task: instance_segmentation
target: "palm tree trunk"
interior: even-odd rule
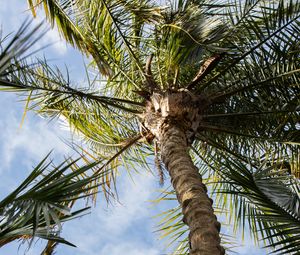
[[[220,239],[219,234],[220,228],[220,224],[214,214],[212,206],[212,199],[208,198],[206,186],[202,182],[202,178],[197,168],[194,164],[188,152],[188,143],[186,137],[185,132],[174,124],[164,124],[160,130],[160,145],[162,160],[169,172],[172,184],[176,192],[177,198],[181,206],[184,217],[183,219],[184,223],[188,225],[190,230],[189,236],[190,248],[190,255],[221,255],[225,253],[223,248],[220,244]]]

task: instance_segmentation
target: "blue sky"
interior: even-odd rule
[[[159,240],[158,234],[154,233],[156,221],[152,217],[162,209],[155,206],[148,201],[158,196],[158,178],[149,173],[134,174],[134,183],[126,174],[122,175],[119,181],[119,201],[107,206],[104,200],[100,198],[96,206],[89,215],[64,225],[63,236],[69,241],[77,245],[77,249],[62,245],[57,250],[57,255],[117,255],[121,254],[136,255],[157,255],[165,253],[163,241]],[[59,123],[49,122],[31,113],[28,114],[22,127],[20,127],[24,106],[24,102],[18,102],[20,98],[12,94],[0,93],[0,100],[0,184],[0,199],[16,187],[25,176],[29,173],[33,166],[45,156],[50,150],[54,149],[52,156],[58,160],[62,159],[63,155],[69,155],[73,152],[61,139],[69,139],[69,133],[61,128]],[[83,57],[59,39],[57,31],[49,29],[45,36],[38,43],[37,48],[49,43],[53,44],[39,54],[45,54],[47,58],[55,59],[53,63],[61,65],[66,64],[71,74],[72,79],[78,83],[84,82]],[[0,0],[0,23],[5,34],[16,31],[29,14],[25,0]],[[0,250],[0,255],[24,254],[37,255],[43,246],[44,242],[38,241],[28,252],[26,244],[19,247],[20,243],[15,242],[6,246]],[[246,237],[247,246],[236,249],[239,254],[266,254],[265,250],[260,253],[250,242]]]

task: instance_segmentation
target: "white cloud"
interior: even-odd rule
[[[63,40],[61,38],[58,31],[55,29],[49,29],[45,36],[43,38],[43,44],[48,42],[48,43],[52,44],[52,47],[55,52],[60,55],[64,55],[66,54],[68,49],[67,46],[66,42]]]
[[[67,145],[63,143],[60,137],[66,137],[66,133],[59,129],[59,127],[37,117],[34,117],[29,113],[26,117],[23,125],[21,129],[20,126],[22,117],[23,105],[16,102],[17,97],[13,95],[6,95],[8,96],[1,95],[1,103],[0,105],[2,110],[0,115],[1,119],[0,126],[1,131],[0,136],[1,142],[0,146],[1,152],[0,158],[2,163],[0,169],[0,174],[5,169],[10,167],[11,163],[15,161],[20,162],[21,160],[24,164],[31,165],[33,161],[38,162],[54,148],[53,156],[64,155],[71,153],[71,149]],[[18,157],[21,153],[22,157]]]
[[[122,197],[120,199],[120,203],[118,203],[113,207],[105,218],[103,218],[103,213],[100,211],[97,212],[98,219],[101,221],[101,225],[106,228],[110,228],[110,232],[115,236],[118,235],[122,235],[127,228],[133,225],[137,221],[141,219],[147,215],[149,218],[149,211],[150,203],[148,202],[151,198],[153,194],[154,189],[153,184],[155,181],[152,175],[148,174],[138,175],[136,174],[134,177],[135,184],[130,180],[123,180],[118,182],[119,186],[118,187],[122,193]],[[110,224],[113,222],[115,224]]]
[[[161,243],[157,240],[157,234],[153,233],[154,229],[154,223],[151,219],[154,213],[150,208],[151,204],[149,200],[154,197],[156,183],[154,177],[150,174],[145,173],[141,174],[134,174],[135,184],[126,174],[119,178],[119,199],[121,204],[110,206],[105,211],[105,201],[100,198],[96,208],[93,208],[91,215],[83,217],[76,222],[70,223],[64,226],[63,236],[69,241],[73,242],[77,247],[76,249],[61,246],[58,251],[58,254],[68,254],[68,252],[73,255],[117,255],[121,254],[136,255],[140,254],[147,255],[156,255],[161,254]]]
[[[51,29],[50,25],[47,25],[48,28],[47,31],[44,36],[40,40],[38,45],[41,46],[48,45],[50,46],[52,51],[55,52],[56,57],[62,56],[66,54],[68,50],[67,44],[64,39],[62,39],[56,27],[52,28]],[[45,18],[43,13],[42,12],[38,12],[38,16],[34,20],[36,24],[38,24],[44,21]]]
[[[65,154],[69,151],[67,146],[63,144],[57,135],[58,131],[52,130],[47,127],[47,123],[40,122],[36,123],[25,123],[21,130],[19,129],[17,123],[21,121],[14,116],[9,118],[5,119],[4,125],[7,124],[3,131],[6,137],[1,139],[3,140],[2,147],[4,153],[2,156],[4,160],[3,161],[5,166],[9,166],[12,160],[19,151],[22,151],[22,153],[26,153],[29,160],[40,158],[46,155],[50,150],[55,149],[55,154]],[[7,123],[13,123],[17,125],[10,125]]]
[[[152,247],[144,246],[138,243],[126,243],[124,242],[117,245],[114,245],[110,244],[103,247],[105,248],[102,249],[100,254],[98,253],[94,253],[93,255],[103,255],[107,254],[114,255],[126,254],[131,255],[156,255],[160,254],[158,250]]]
[[[21,23],[23,16],[25,19],[26,15],[24,15],[24,10],[26,10],[26,3],[25,1],[15,0],[11,0],[9,1],[5,0],[1,0],[0,9],[0,15],[1,19],[0,20],[0,24],[3,25],[4,31],[8,32],[16,31]],[[16,5],[18,5],[17,11],[16,9]]]

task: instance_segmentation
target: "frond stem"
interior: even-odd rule
[[[295,111],[287,110],[280,110],[278,111],[274,110],[276,111],[271,111],[253,112],[243,112],[233,113],[215,114],[204,115],[201,117],[206,118],[212,118],[227,117],[244,116],[259,115],[276,114],[287,113],[296,112],[300,111],[300,110],[293,110]]]
[[[237,64],[243,59],[253,52],[261,46],[263,45],[274,36],[278,33],[280,32],[291,24],[299,19],[300,15],[297,16],[276,30],[268,36],[263,40],[246,52],[236,59],[230,64],[228,66],[218,73],[213,77],[206,83],[202,86],[201,85],[201,90],[205,89],[207,87],[212,83],[218,79],[220,77],[226,73],[233,67]]]
[[[142,134],[138,134],[130,140],[129,139],[128,143],[115,154],[102,166],[98,170],[94,172],[93,176],[96,175],[106,167],[115,159],[125,151],[128,149],[142,138],[143,138]]]
[[[145,75],[142,68],[140,63],[138,59],[131,48],[126,38],[122,32],[108,6],[105,0],[101,0],[101,1],[104,5],[115,26],[121,37],[126,47],[133,58],[135,60],[138,67],[140,71],[140,72],[145,79]]]

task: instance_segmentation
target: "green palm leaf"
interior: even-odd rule
[[[287,171],[286,165],[277,160],[264,160],[264,163],[259,166],[251,165],[239,162],[233,157],[215,158],[218,163],[222,181],[215,184],[218,195],[219,204],[224,208],[224,201],[227,200],[230,204],[232,219],[235,223],[236,229],[240,223],[245,227],[245,222],[247,221],[256,238],[262,237],[267,240],[269,244],[265,247],[275,247],[274,252],[281,254],[294,254],[299,249],[297,241],[299,238],[299,204],[300,200],[299,195],[299,180],[290,175]],[[230,195],[227,198],[226,194]]]
[[[83,215],[87,213],[90,207],[85,207],[71,212],[74,202],[81,198],[87,197],[94,187],[89,185],[94,180],[100,178],[103,172],[84,178],[80,177],[89,171],[100,163],[96,162],[77,168],[76,171],[69,171],[77,162],[67,160],[56,167],[51,166],[52,162],[46,163],[49,155],[46,156],[33,170],[29,176],[10,194],[0,202],[0,224],[1,228],[0,235],[0,247],[16,239],[31,239],[37,237],[74,246],[74,245],[62,238],[60,234],[62,227],[62,223]]]

